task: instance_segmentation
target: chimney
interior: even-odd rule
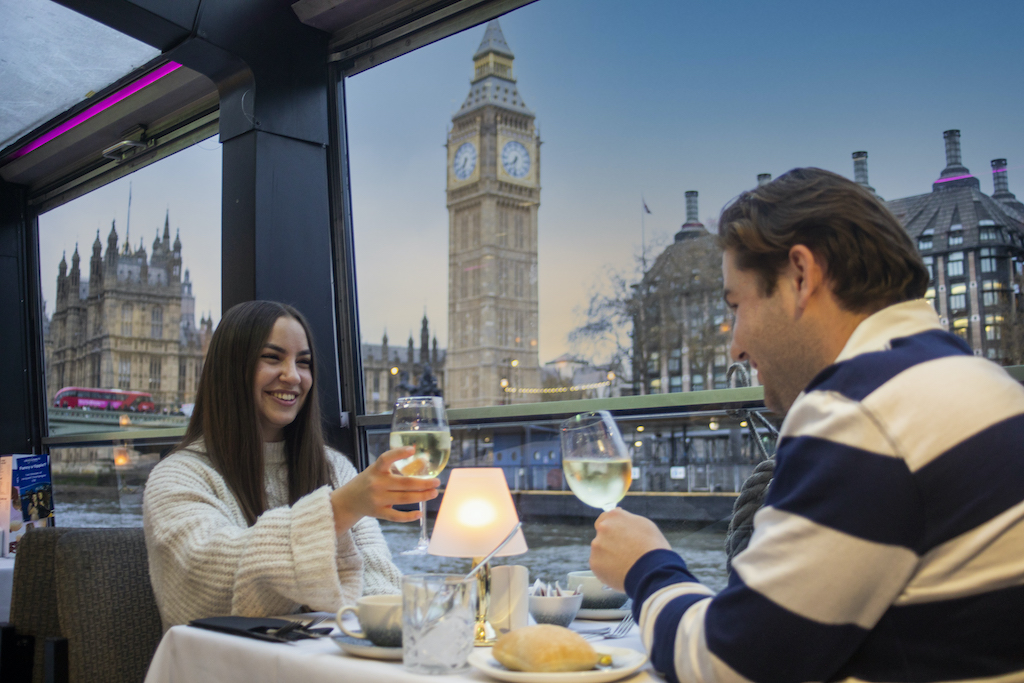
[[[854,162],[854,176],[855,182],[864,186],[869,186],[868,178],[867,161],[868,153],[865,151],[857,151],[852,154],[852,158]]]
[[[946,163],[948,167],[961,165],[960,130],[948,130],[943,132],[945,143]]]
[[[992,198],[1002,203],[1010,206],[1019,212],[1024,212],[1024,206],[1009,189],[1007,171],[1007,159],[996,159],[991,161],[991,165],[993,174],[994,192]]]
[[[993,176],[994,190],[993,197],[997,199],[999,195],[1009,195],[1008,180],[1006,169],[1007,165],[1007,159],[995,159],[991,161],[991,165]]]
[[[869,154],[865,151],[858,151],[851,154],[854,162],[854,176],[855,182],[871,192],[877,195],[874,188],[870,186],[868,179],[867,159]]]
[[[949,188],[969,186],[977,188],[981,186],[976,178],[971,176],[970,172],[962,163],[959,130],[948,130],[943,133],[945,144],[946,166],[942,171],[938,180],[933,183],[933,191]]]
[[[770,173],[762,173],[757,175],[757,186],[760,187],[765,185],[772,181],[772,177]]]
[[[698,191],[685,191],[686,209],[686,223],[699,223],[698,198]]]

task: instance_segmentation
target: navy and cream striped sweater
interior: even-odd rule
[[[729,585],[717,595],[698,583],[675,552],[660,549],[644,555],[630,570],[625,580],[652,664],[672,681],[794,683],[843,680],[919,683],[938,681],[1024,681],[1024,389],[995,364],[975,356],[961,339],[942,330],[929,303],[919,300],[891,306],[862,321],[833,365],[821,372],[797,399],[782,425],[774,479],[747,549],[735,557]]]

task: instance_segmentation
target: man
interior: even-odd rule
[[[840,176],[817,169],[797,169],[742,195],[724,211],[720,221],[725,300],[735,316],[732,356],[758,369],[768,408],[784,416],[774,477],[747,549],[735,556],[729,586],[717,595],[698,583],[652,522],[618,509],[600,515],[590,565],[603,583],[629,593],[653,665],[670,680],[711,682],[764,681],[775,683],[853,679],[876,681],[1024,681],[1024,389],[995,364],[972,355],[963,340],[943,330],[924,294],[929,277],[907,234],[874,194]]]

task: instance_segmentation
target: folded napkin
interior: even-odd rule
[[[328,632],[332,629],[312,629],[308,631],[293,626],[293,622],[287,620],[271,618],[232,616],[221,616],[192,620],[188,625],[200,628],[274,642],[287,642],[316,637],[325,631]]]
[[[529,594],[533,596],[560,597],[564,597],[576,595],[582,592],[582,586],[578,586],[573,592],[562,588],[558,582],[553,584],[544,583],[537,579],[530,589]]]

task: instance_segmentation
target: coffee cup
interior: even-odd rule
[[[374,595],[360,597],[355,606],[343,606],[337,614],[337,625],[342,632],[351,637],[370,640],[374,645],[385,647],[402,647],[402,595]],[[342,619],[347,612],[354,612],[359,622],[361,631],[350,631]]]
[[[628,598],[626,594],[615,590],[605,585],[590,571],[577,571],[568,573],[567,586],[569,591],[575,591],[578,587],[583,595],[581,609],[598,610],[612,610],[622,608]]]

